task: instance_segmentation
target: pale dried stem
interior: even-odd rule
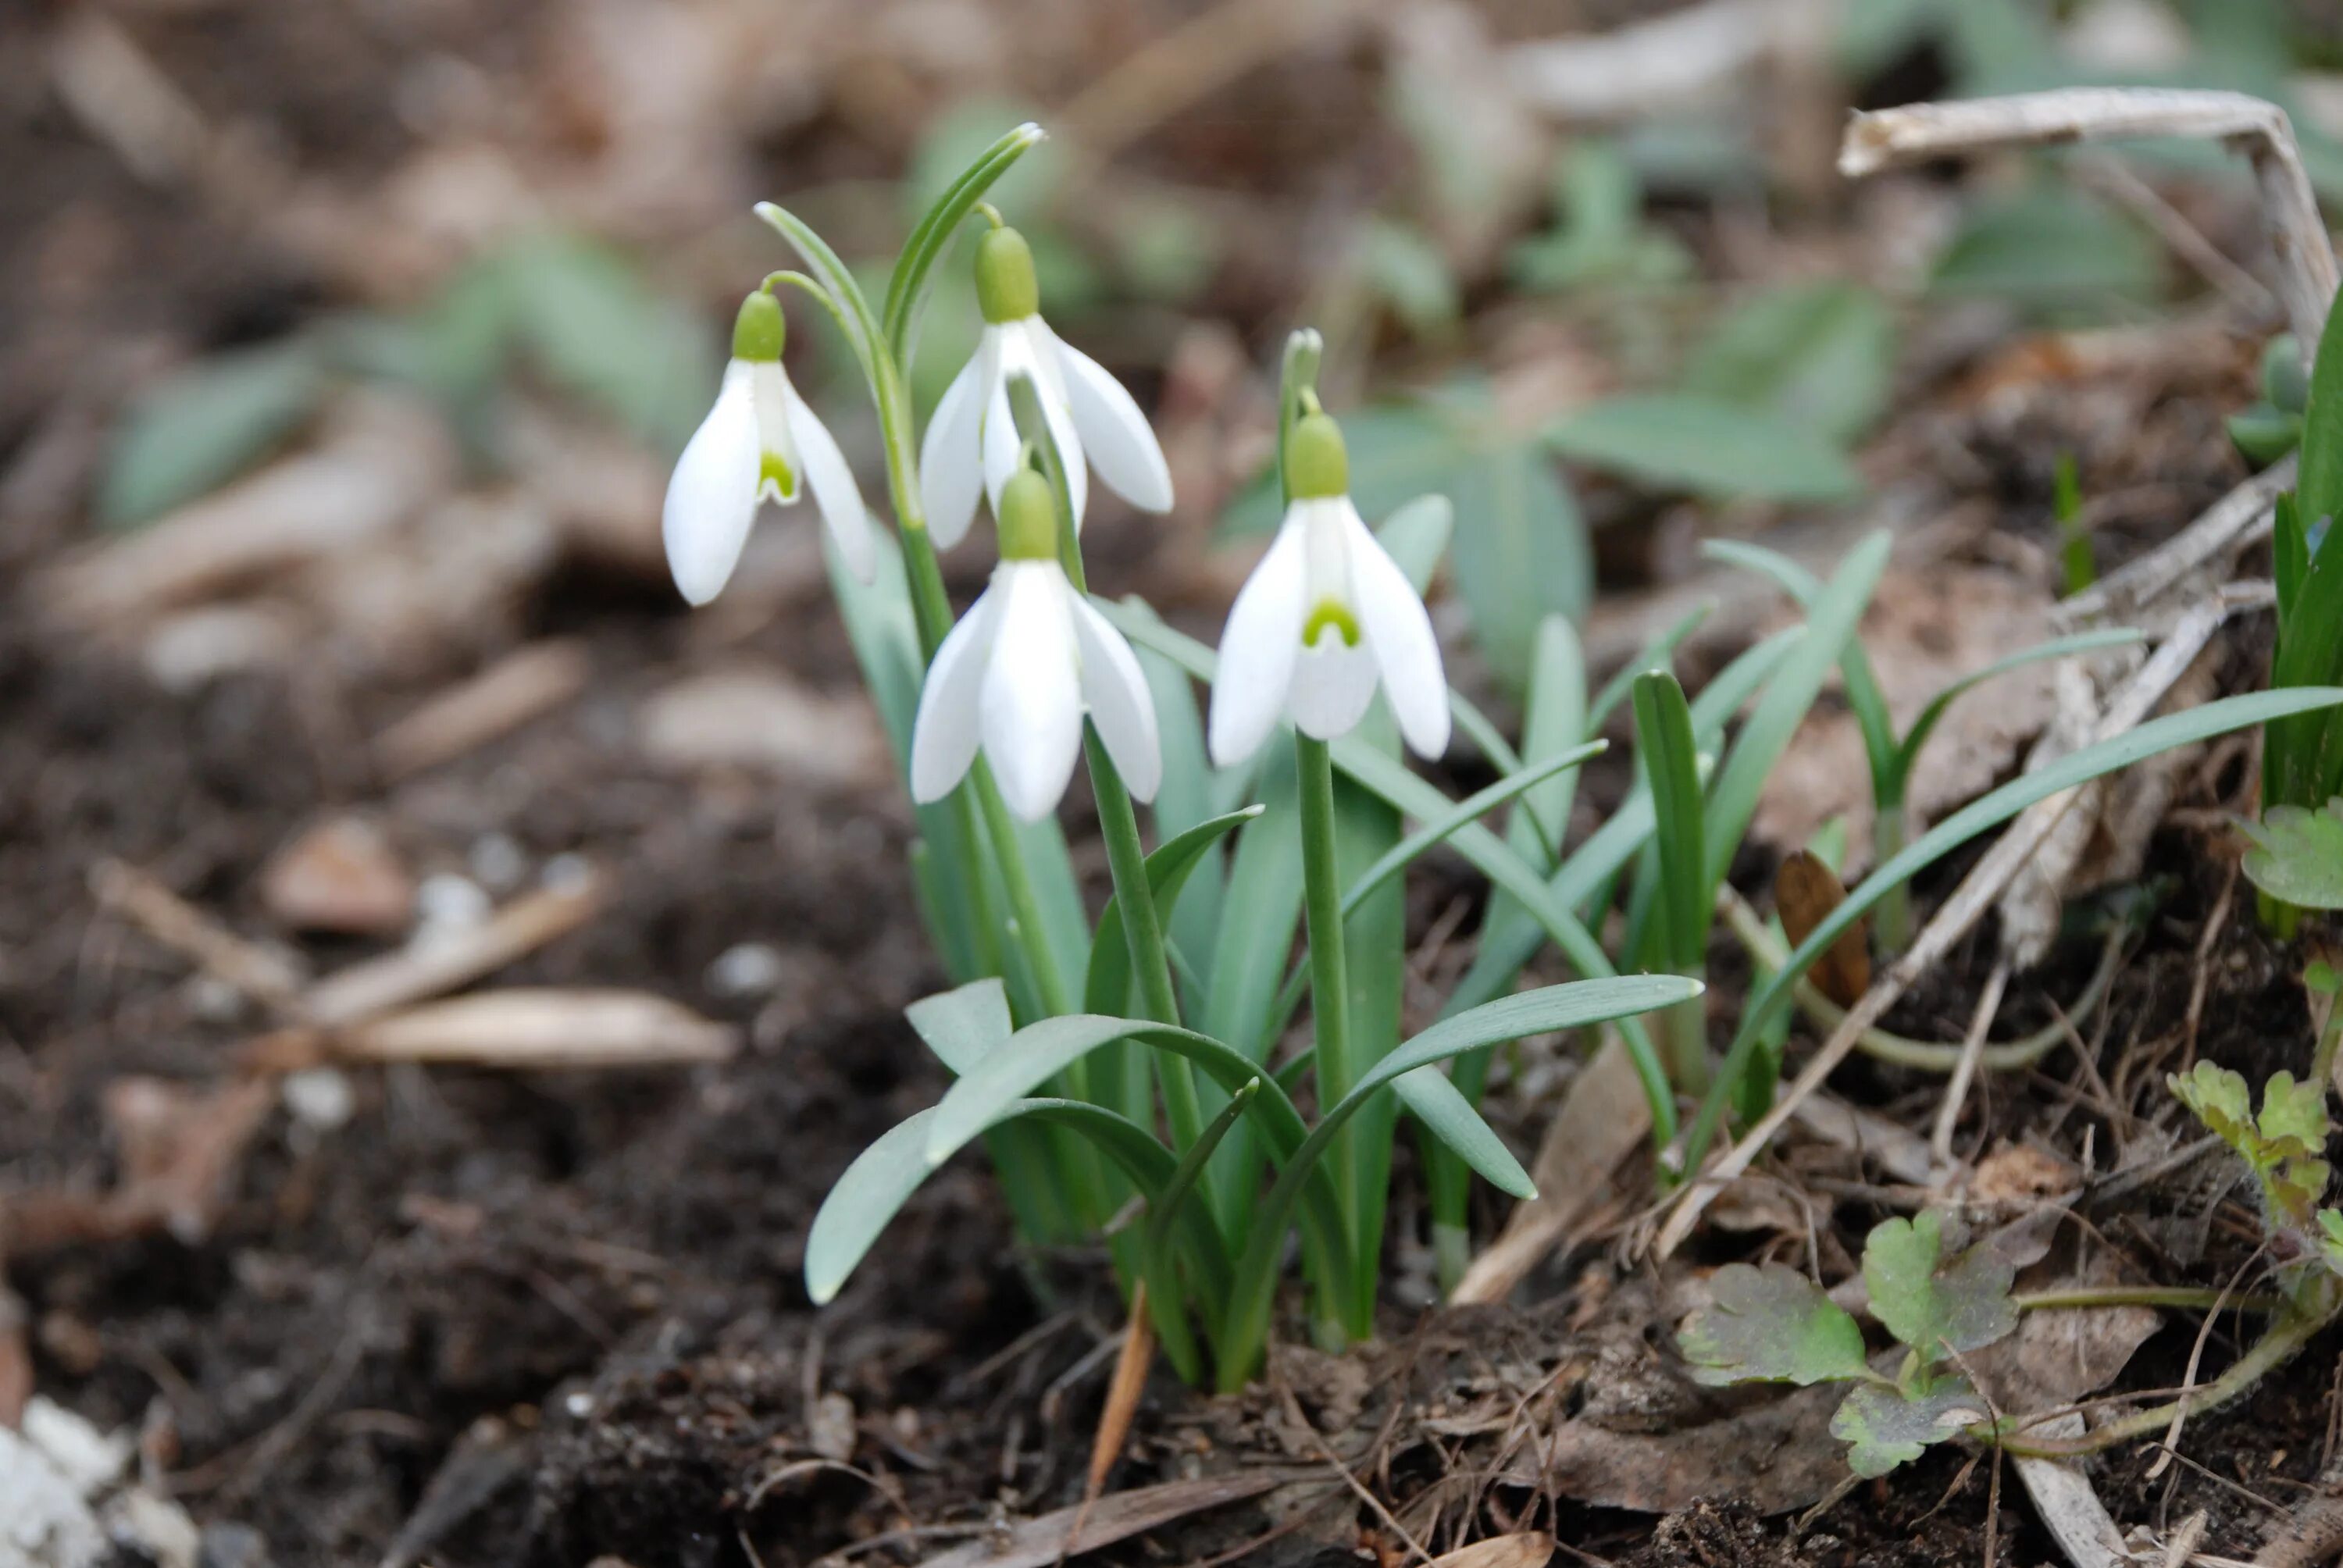
[[[2218,141],[2247,156],[2257,176],[2266,230],[2279,268],[2278,292],[2298,341],[2308,349],[2316,343],[2338,285],[2338,265],[2288,117],[2275,104],[2247,95],[2220,91],[2082,87],[1966,101],[1916,105],[1855,116],[1841,147],[1839,170],[1851,178],[1933,159],[2012,147],[2044,146],[2145,137],[2179,137]]]
[[[2080,787],[2046,798],[2022,812],[2008,832],[1984,857],[1926,926],[1904,956],[1875,981],[1765,1116],[1698,1181],[1681,1191],[1653,1246],[1657,1257],[1666,1258],[1682,1243],[1721,1188],[1746,1170],[1802,1102],[1814,1094],[1855,1049],[1860,1038],[1929,968],[1946,955],[1988,910],[2081,797]],[[2091,739],[2095,742],[2124,734],[2144,721],[2236,607],[2231,595],[2215,595],[2183,616],[2164,642],[2108,704]]]
[[[2011,965],[2006,957],[1996,964],[1979,998],[1963,1043],[1961,1055],[1943,1096],[1933,1130],[1931,1151],[1939,1168],[1948,1169],[1953,1165],[1952,1141],[1959,1115],[1984,1053],[1985,1045],[2006,990]]]

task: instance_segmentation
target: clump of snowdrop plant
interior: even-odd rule
[[[699,604],[729,576],[760,499],[812,495],[824,518],[833,592],[916,807],[912,884],[950,988],[910,1006],[908,1021],[956,1079],[940,1102],[885,1133],[840,1176],[806,1241],[808,1294],[829,1302],[931,1169],[982,1141],[1023,1234],[1040,1243],[1106,1235],[1115,1269],[1182,1375],[1236,1387],[1257,1369],[1274,1321],[1290,1238],[1298,1235],[1311,1332],[1332,1346],[1374,1332],[1391,1149],[1403,1113],[1423,1138],[1443,1282],[1463,1269],[1470,1175],[1526,1197],[1529,1177],[1476,1111],[1492,1048],[1537,1033],[1615,1028],[1641,1074],[1665,1171],[1693,1168],[1794,981],[1878,892],[2040,795],[2028,775],[1890,858],[1760,989],[1685,1140],[1675,1099],[1708,1077],[1695,977],[1620,974],[1594,935],[1625,887],[1631,956],[1654,912],[1696,903],[1660,880],[1722,874],[1769,763],[1840,658],[1885,556],[1884,538],[1855,551],[1809,605],[1808,627],[1752,648],[1677,714],[1671,767],[1652,766],[1615,816],[1564,854],[1571,779],[1626,684],[1589,698],[1572,628],[1556,617],[1542,629],[1518,745],[1449,687],[1423,594],[1453,528],[1483,526],[1425,497],[1371,528],[1351,498],[1343,434],[1317,398],[1317,335],[1293,334],[1281,372],[1278,465],[1286,519],[1233,605],[1217,657],[1132,599],[1092,595],[1079,535],[1091,474],[1140,511],[1168,511],[1174,494],[1161,447],[1130,394],[1043,320],[1029,249],[982,198],[1041,133],[1027,125],[987,149],[912,230],[876,306],[819,235],[781,206],[758,207],[806,266],[771,275],[743,305],[717,404],[677,465],[664,524],[678,587]],[[873,399],[894,528],[874,527],[833,440],[792,389],[783,367],[782,286],[818,304],[842,333]],[[1404,871],[1435,844],[1463,855],[1493,887],[1473,963],[1426,1028],[1406,1029]],[[919,437],[907,383],[921,303],[962,229],[971,227],[983,337]],[[2174,745],[2321,700],[2298,692],[2205,705],[2058,763],[2060,789],[2142,754],[2140,736]],[[1057,817],[1081,754],[1112,884],[1102,903],[1079,885]],[[990,582],[955,623],[938,553],[967,537],[980,500],[996,518]],[[1460,736],[1494,781],[1461,801],[1408,769],[1401,749],[1436,761]],[[1654,848],[1654,772],[1672,819],[1708,814],[1698,854]],[[1522,966],[1550,940],[1578,980],[1517,990]],[[1638,1020],[1673,1009],[1680,1083]],[[1722,751],[1706,788],[1680,763]],[[1755,699],[1739,738],[1725,748],[1726,721]],[[1666,663],[1665,638],[1623,675]],[[1502,837],[1479,819],[1501,809],[1512,816]]]

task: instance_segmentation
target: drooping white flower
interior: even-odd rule
[[[1086,712],[1131,796],[1151,801],[1161,780],[1161,759],[1157,721],[1145,676],[1125,638],[1075,589],[1058,558],[1054,502],[1042,476],[1025,468],[1007,482],[999,511],[1001,558],[989,587],[942,641],[927,673],[915,719],[910,772],[913,799],[923,804],[947,797],[965,775],[981,745],[1009,809],[1022,820],[1037,820],[1055,809],[1072,774]]]
[[[1446,750],[1452,719],[1442,658],[1426,607],[1403,572],[1364,525],[1348,492],[1347,457],[1339,428],[1329,416],[1314,412],[1296,422],[1287,445],[1290,506],[1277,536],[1235,599],[1220,644],[1209,719],[1209,747],[1216,766],[1230,766],[1252,757],[1283,717],[1312,739],[1331,739],[1346,733],[1363,719],[1380,684],[1409,749],[1429,759]]]
[[[808,486],[843,560],[861,581],[872,580],[877,564],[872,526],[851,470],[826,427],[798,394],[781,364],[786,323],[778,299],[761,288],[747,297],[736,319],[732,353],[714,404],[677,461],[664,501],[663,538],[671,572],[682,596],[693,605],[706,604],[720,591],[737,564],[760,502],[769,498],[787,506],[799,500]]]
[[[920,485],[930,535],[939,548],[950,548],[966,534],[981,491],[999,517],[1003,488],[1020,467],[1021,448],[1007,390],[1019,374],[1031,378],[1062,462],[1075,527],[1081,525],[1091,467],[1108,486],[1143,512],[1169,511],[1174,497],[1167,462],[1150,425],[1129,393],[1097,362],[1061,340],[1038,312],[1038,291],[1030,248],[1016,229],[1001,226],[988,230],[977,247],[977,292],[985,324],[977,350],[940,398],[921,444]]]

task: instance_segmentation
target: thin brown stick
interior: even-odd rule
[[[156,941],[196,963],[206,972],[247,996],[278,1010],[292,1010],[305,979],[298,967],[282,956],[235,934],[205,911],[189,903],[151,874],[110,858],[97,862],[88,874],[91,890],[101,907],[131,921]]]

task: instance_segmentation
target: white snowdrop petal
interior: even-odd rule
[[[677,461],[665,498],[662,520],[663,539],[671,572],[682,597],[696,606],[713,600],[732,573],[754,518],[759,500],[759,444],[749,365],[735,360],[727,367],[716,401]]]
[[[1403,736],[1410,749],[1429,760],[1445,753],[1451,737],[1452,717],[1442,655],[1428,610],[1403,572],[1363,523],[1354,508],[1346,504],[1343,534],[1348,548],[1353,589],[1365,644],[1373,659]]]
[[[1174,499],[1167,460],[1153,430],[1131,394],[1095,360],[1068,345],[1045,327],[1055,352],[1070,417],[1081,440],[1085,456],[1101,480],[1136,508],[1154,514],[1169,511]]]
[[[947,634],[926,674],[915,717],[910,769],[913,799],[922,804],[943,799],[959,784],[973,760],[981,737],[980,698],[992,648],[999,598],[989,588]]]
[[[936,407],[921,443],[920,487],[931,539],[939,549],[950,549],[967,534],[983,487],[979,433],[984,411],[985,347],[981,346],[949,386]]]
[[[1238,594],[1222,636],[1209,714],[1209,749],[1215,766],[1227,767],[1242,762],[1256,752],[1284,714],[1300,648],[1299,637],[1306,611],[1307,568],[1303,528],[1291,515]]]
[[[1033,378],[1051,438],[1064,467],[1072,520],[1079,529],[1087,506],[1088,466],[1081,437],[1065,406],[1065,388],[1051,355],[1046,358],[1036,351],[1050,346],[1038,342],[1035,328],[1045,331],[1036,317],[990,329],[999,334],[998,378],[986,412],[984,437],[985,478],[989,500],[997,512],[1002,487],[1017,470],[1022,448],[1007,388],[1010,378],[1021,373]]]
[[[786,418],[809,487],[830,533],[849,569],[862,582],[869,583],[876,577],[877,553],[871,521],[851,469],[821,420],[790,388],[786,396]]]
[[[1161,782],[1162,762],[1158,722],[1145,674],[1125,638],[1094,608],[1068,588],[1078,651],[1082,699],[1108,754],[1131,795],[1142,801],[1152,801]]]
[[[789,411],[798,397],[779,361],[752,362],[749,376],[759,436],[759,492],[760,498],[770,498],[787,506],[802,497],[805,478]],[[763,467],[767,457],[777,458],[789,481],[785,490]]]
[[[1021,820],[1036,821],[1054,809],[1070,781],[1081,743],[1081,705],[1068,585],[1060,568],[1053,561],[1010,561],[996,569],[994,590],[1000,597],[993,646],[979,700],[984,749],[1008,806]]]
[[[1315,739],[1329,740],[1340,738],[1357,726],[1372,704],[1378,682],[1375,660],[1364,644],[1347,644],[1337,628],[1322,628],[1317,642],[1301,650],[1295,663],[1289,705],[1296,728]]]

